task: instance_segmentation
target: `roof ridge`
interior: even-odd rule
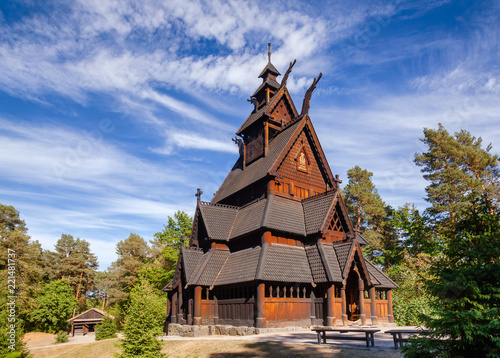
[[[235,209],[239,209],[239,207],[238,206],[228,205],[229,204],[213,203],[204,201],[200,201],[200,204],[204,206],[213,206],[225,208]]]

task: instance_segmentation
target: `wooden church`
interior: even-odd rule
[[[240,149],[239,158],[210,202],[201,201],[200,189],[189,246],[181,249],[173,280],[163,290],[168,292],[167,323],[198,325],[222,324],[263,328],[290,326],[369,324],[393,323],[391,290],[398,286],[362,255],[362,247],[368,243],[352,226],[339,190],[339,177],[333,176],[308,114],[311,95],[321,75],[313,83],[306,94],[299,114],[286,87],[286,82],[295,62],[291,63],[280,84],[276,79],[280,74],[271,62],[269,53],[269,61],[261,73],[262,83],[252,96],[253,111],[236,133],[241,138],[235,139]]]

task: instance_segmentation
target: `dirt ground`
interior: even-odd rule
[[[171,340],[165,341],[162,351],[172,358],[230,358],[234,357],[249,358],[261,357],[268,358],[286,357],[295,358],[317,357],[354,358],[402,358],[401,354],[397,351],[377,351],[365,349],[341,348],[330,345],[304,344],[293,344],[278,342],[261,342],[233,339],[235,340],[208,340],[199,339],[195,340]],[[120,339],[113,339],[83,343],[80,342],[94,338],[78,336],[70,339],[69,343],[55,344],[54,339],[55,335],[46,333],[32,332],[25,335],[24,340],[34,358],[113,358],[113,352],[118,352],[119,348],[115,346]]]

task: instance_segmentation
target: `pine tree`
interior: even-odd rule
[[[165,298],[159,296],[151,285],[146,281],[142,280],[137,282],[130,295],[130,300],[123,332],[124,336],[119,345],[123,352],[116,357],[123,358],[160,358],[166,356],[160,352],[163,344],[158,338],[162,333],[162,327],[166,304]]]
[[[371,259],[382,254],[384,235],[383,236],[384,224],[384,220],[386,217],[386,208],[371,179],[374,174],[355,165],[355,167],[347,171],[349,181],[344,190],[344,195],[347,209],[352,221],[353,225],[365,238],[369,242],[369,246],[365,252],[368,252]]]
[[[112,263],[109,269],[109,274],[110,284],[108,288],[109,303],[125,302],[128,298],[130,292],[140,275],[141,270],[145,269],[153,264],[154,258],[154,254],[148,244],[143,238],[136,234],[130,234],[128,238],[117,243],[116,252],[119,258]]]
[[[51,280],[58,279],[67,279],[73,290],[75,296],[81,306],[84,307],[85,294],[93,290],[95,282],[96,272],[98,267],[98,263],[96,255],[90,251],[90,245],[86,240],[78,238],[75,239],[72,235],[62,234],[55,246],[55,252],[48,252],[49,256],[52,260],[51,261],[49,277]]]
[[[469,132],[462,130],[453,136],[440,124],[437,130],[424,128],[424,138],[420,140],[428,146],[428,152],[415,154],[415,163],[422,167],[421,171],[425,173],[423,177],[431,182],[426,189],[427,199],[433,206],[428,210],[439,222],[442,228],[458,220],[457,215],[470,207],[470,203],[467,199],[471,194],[480,195],[485,195],[494,207],[498,207],[500,194],[499,157],[490,153],[492,146],[488,145],[484,150],[482,146],[482,139],[472,136]]]

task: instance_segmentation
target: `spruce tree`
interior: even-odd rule
[[[148,282],[144,280],[139,280],[135,286],[130,295],[129,305],[123,331],[124,337],[118,345],[123,352],[116,357],[123,358],[160,358],[165,356],[160,351],[164,343],[157,338],[162,334],[162,329],[166,304],[165,298],[161,297]]]
[[[425,324],[430,330],[411,342],[409,346],[403,348],[406,357],[500,357],[500,283],[500,211],[493,207],[487,196],[483,195],[481,200],[470,200],[470,205],[457,215],[457,221],[447,231],[447,244],[442,255],[435,260],[430,269],[431,278],[425,281],[428,290],[435,298],[433,315],[425,318]]]

